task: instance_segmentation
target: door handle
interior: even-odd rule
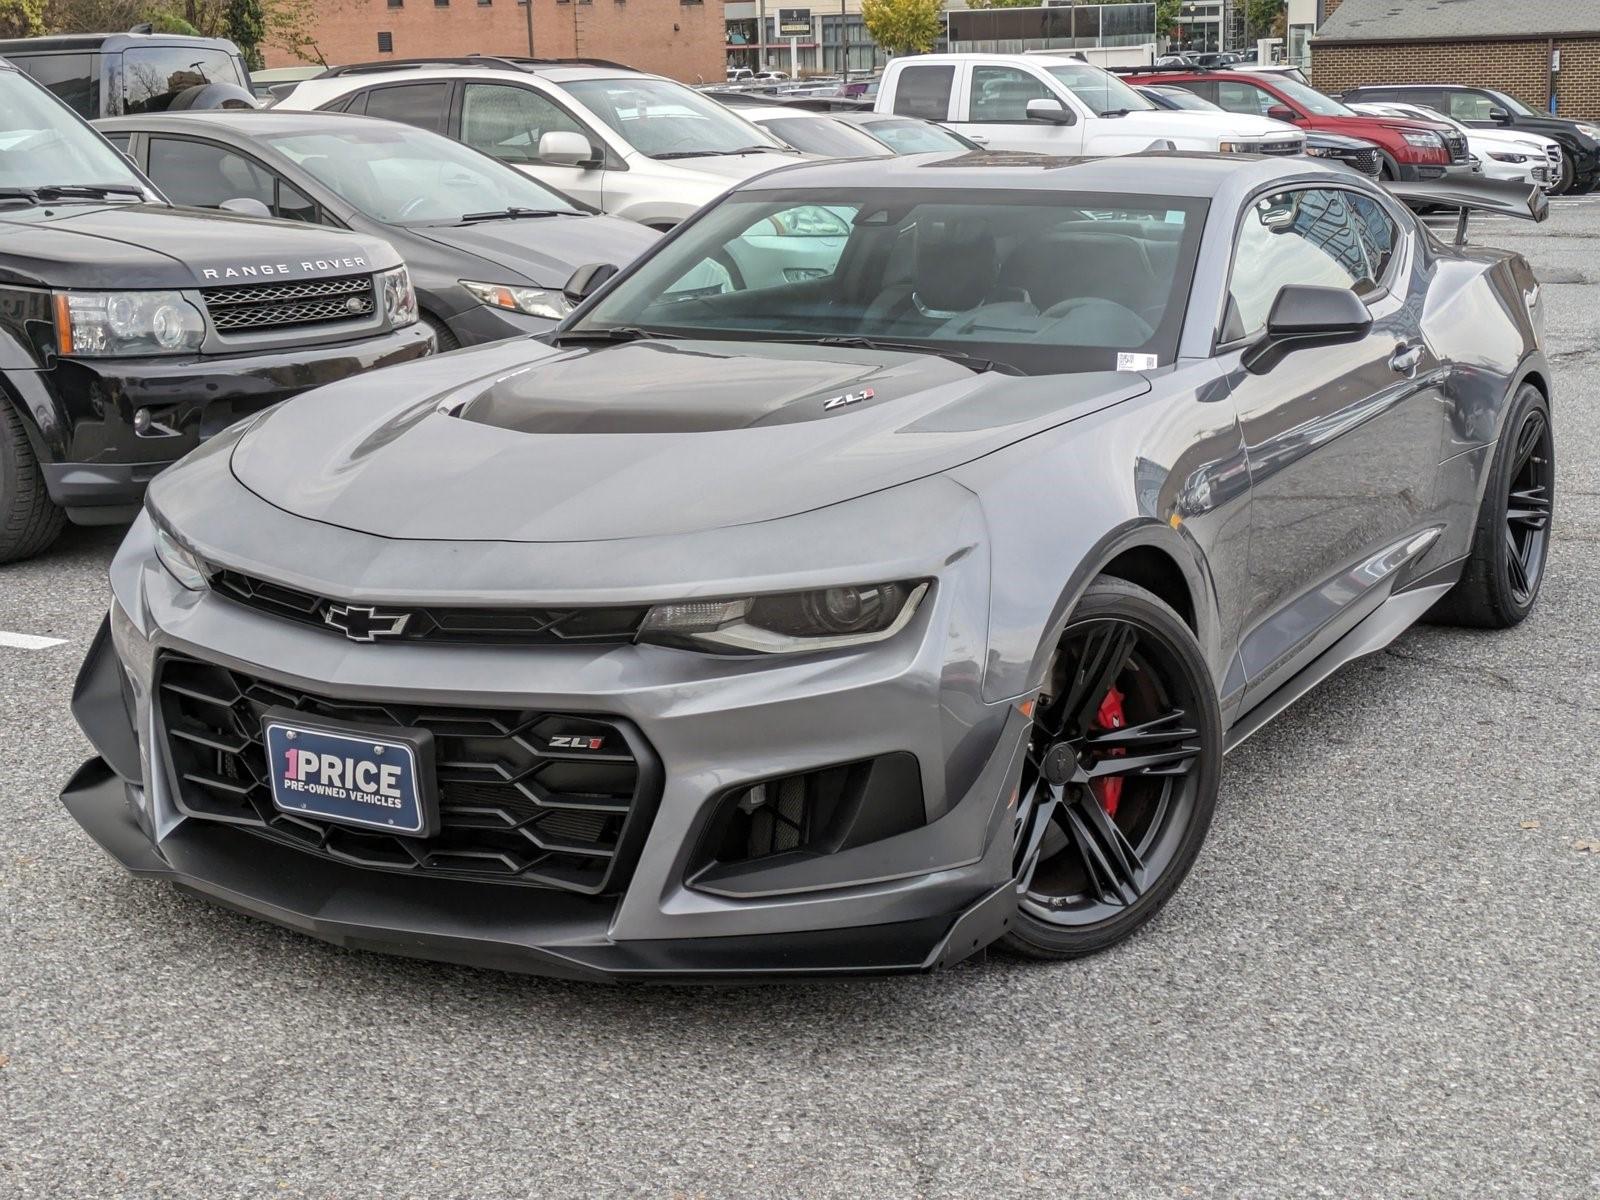
[[[1423,358],[1424,348],[1421,344],[1401,345],[1397,346],[1389,361],[1391,369],[1398,373],[1409,375],[1415,371]]]
[[[967,134],[968,139],[980,145],[988,145],[989,137],[971,134]]]

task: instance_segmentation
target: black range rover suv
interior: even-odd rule
[[[432,352],[434,335],[418,322],[413,286],[397,252],[383,239],[318,227],[173,206],[113,147],[57,99],[21,72],[0,61],[0,564],[36,553],[52,543],[67,518],[82,524],[120,523],[136,513],[147,481],[206,437],[252,412],[321,384]]]

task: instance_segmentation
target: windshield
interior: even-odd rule
[[[1037,374],[1147,367],[1173,361],[1206,208],[1204,200],[1030,190],[915,189],[802,189],[737,193],[706,211],[624,279],[568,332],[700,338],[811,342],[832,338],[871,338],[966,355]],[[1142,356],[1119,365],[1119,352]]]
[[[1169,101],[1179,110],[1205,111],[1212,112],[1222,111],[1218,106],[1203,98],[1182,88],[1173,87],[1152,89]]]
[[[1047,67],[1047,72],[1067,88],[1097,115],[1104,115],[1108,113],[1153,110],[1155,106],[1122,80],[1106,71],[1086,63],[1075,63]]]
[[[781,147],[778,142],[723,106],[676,82],[641,76],[573,81],[564,85],[571,94],[633,147],[648,156],[689,156],[743,151],[755,147]]]
[[[119,185],[126,187],[144,187],[123,156],[93,133],[83,122],[25,76],[10,70],[0,70],[0,188],[37,188],[51,186]]]
[[[1311,114],[1329,116],[1359,116],[1354,110],[1316,90],[1291,78],[1280,75],[1270,79],[1271,86],[1292,102]]]
[[[826,117],[784,117],[758,119],[758,124],[791,146],[802,152],[835,158],[886,157],[890,153],[883,144],[866,134]]]
[[[266,137],[262,139],[348,203],[375,220],[396,224],[457,223],[467,214],[516,208],[571,213],[584,211],[570,199],[510,167],[447,138],[398,123],[363,120],[357,129],[341,121],[338,129]]]
[[[972,149],[974,144],[949,130],[931,123],[908,119],[891,119],[860,122],[861,128],[900,155],[954,151]]]
[[[1490,90],[1487,93],[1509,112],[1519,116],[1540,116],[1518,100],[1502,92]]]

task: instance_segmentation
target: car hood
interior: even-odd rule
[[[522,341],[389,369],[370,381],[356,378],[305,394],[265,414],[235,446],[231,469],[240,483],[274,506],[312,520],[391,538],[470,541],[567,542],[680,534],[781,518],[848,500],[952,468],[1046,429],[1150,390],[1147,378],[1134,372],[1026,377],[983,372],[924,354],[747,342],[650,341],[589,348],[553,348]]]
[[[238,281],[254,282],[356,273],[400,265],[399,256],[383,239],[313,226],[166,205],[164,204],[61,204],[0,211],[0,240],[6,247],[0,259],[0,282],[51,287],[186,288]]]
[[[659,167],[668,167],[711,177],[719,180],[742,181],[777,167],[804,161],[806,157],[796,153],[753,152],[735,155],[712,155],[691,158],[658,160],[643,156],[644,160]]]
[[[1121,117],[1105,119],[1103,132],[1114,132],[1123,135],[1147,135],[1152,139],[1169,138],[1175,133],[1238,140],[1253,140],[1272,136],[1299,137],[1300,131],[1297,127],[1268,118],[1225,112],[1209,112],[1198,110],[1155,110],[1130,112]]]
[[[1492,130],[1470,128],[1465,132],[1470,145],[1478,145],[1531,149],[1543,154],[1547,146],[1554,144],[1554,139],[1530,132],[1498,129]]]
[[[411,232],[448,249],[467,252],[503,269],[504,274],[486,282],[527,282],[546,287],[563,285],[578,266],[600,262],[624,266],[660,239],[660,233],[632,221],[608,216],[584,216],[490,221],[461,225],[431,225],[414,228]]]

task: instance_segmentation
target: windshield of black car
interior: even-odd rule
[[[1270,86],[1308,113],[1326,116],[1355,116],[1360,115],[1342,103],[1331,98],[1313,88],[1281,75],[1270,78]]]
[[[1046,67],[1047,72],[1070,91],[1098,116],[1111,112],[1122,112],[1154,110],[1156,106],[1119,78],[1106,71],[1087,63],[1074,63]]]
[[[125,187],[143,187],[125,158],[73,114],[25,76],[10,70],[0,70],[0,188],[36,188],[52,186],[119,185]]]
[[[577,213],[584,210],[557,191],[492,158],[445,137],[398,123],[366,121],[338,128],[267,136],[262,139],[330,190],[368,216],[384,223],[430,224],[459,222],[465,214],[520,209]]]
[[[570,94],[638,151],[647,155],[705,153],[712,154],[742,150],[754,146],[781,148],[781,143],[716,102],[677,82],[642,75],[571,81],[563,85]]]
[[[973,148],[973,143],[936,124],[914,119],[889,117],[882,120],[860,122],[860,127],[901,155],[964,150]]]
[[[571,328],[592,333],[626,328],[669,337],[790,341],[840,337],[874,338],[963,353],[1037,374],[1154,367],[1174,359],[1206,208],[1202,199],[1035,190],[856,188],[740,192],[711,207],[630,274]]]

